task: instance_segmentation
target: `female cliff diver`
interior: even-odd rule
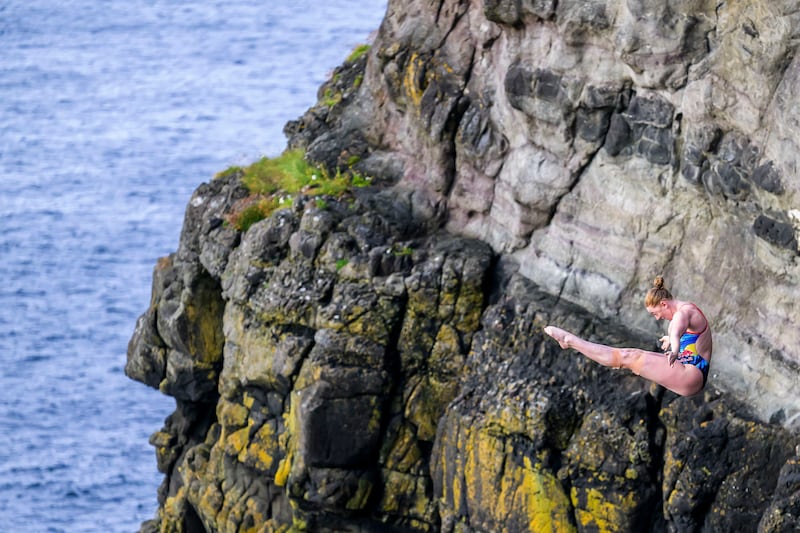
[[[587,341],[565,330],[552,326],[544,327],[545,333],[554,338],[563,349],[572,348],[604,366],[615,368],[627,368],[636,374],[655,382],[680,395],[687,396],[698,393],[706,384],[712,352],[712,336],[709,323],[699,308],[693,303],[674,299],[664,285],[664,277],[658,276],[645,297],[646,310],[658,320],[669,320],[668,335],[660,338],[662,353],[653,352],[632,348],[615,348]]]

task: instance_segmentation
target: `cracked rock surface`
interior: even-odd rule
[[[369,53],[338,68],[320,91],[321,101],[285,128],[289,144],[332,169],[351,167],[374,178],[375,186],[320,203],[303,197],[242,233],[224,222],[236,203],[249,194],[234,172],[201,185],[189,201],[179,248],[155,266],[152,303],[137,323],[128,350],[127,375],[176,398],[176,410],[150,439],[163,477],[157,514],[141,531],[762,531],[795,531],[800,517],[798,463],[800,352],[796,302],[800,296],[798,168],[800,129],[796,92],[800,68],[796,55],[799,10],[789,1],[722,2],[490,1],[391,2]],[[551,322],[605,345],[651,347],[663,330],[642,309],[643,295],[656,275],[664,275],[676,296],[698,302],[713,325],[715,343],[709,384],[701,395],[681,399],[625,371],[609,370],[555,344],[541,329]]]
[[[686,0],[666,4],[649,1],[450,1],[391,2],[371,50],[358,65],[343,65],[326,88],[344,96],[336,106],[318,105],[286,128],[291,146],[306,146],[315,158],[337,166],[356,160],[355,168],[380,178],[411,197],[414,214],[446,227],[447,231],[487,242],[495,252],[515,258],[523,275],[547,291],[653,337],[663,332],[642,309],[642,300],[656,275],[662,275],[678,298],[696,301],[711,319],[715,332],[713,374],[727,390],[748,401],[763,420],[774,419],[800,429],[800,406],[796,385],[800,375],[800,333],[796,303],[800,298],[800,179],[800,107],[796,105],[800,68],[797,49],[800,15],[796,1],[761,0],[745,3]],[[357,89],[340,86],[362,68]]]
[[[793,482],[796,437],[778,425],[755,421],[746,405],[712,386],[695,398],[677,398],[626,371],[608,370],[573,352],[563,351],[541,331],[555,321],[589,338],[620,345],[640,345],[646,341],[634,332],[548,293],[523,275],[512,258],[497,255],[485,242],[429,228],[413,220],[407,198],[390,189],[358,190],[354,196],[320,203],[299,197],[292,208],[278,211],[241,234],[208,221],[225,213],[239,197],[239,175],[233,174],[200,187],[190,203],[180,248],[155,266],[152,305],[138,322],[129,347],[127,375],[176,398],[176,410],[151,438],[163,478],[157,517],[142,525],[142,531],[433,531],[644,530],[781,530],[794,519],[800,486]]]

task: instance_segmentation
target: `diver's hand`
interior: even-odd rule
[[[667,356],[668,360],[670,366],[673,366],[674,362],[677,360],[679,355],[677,351],[674,351],[670,350],[665,352],[665,356]]]
[[[661,349],[666,351],[670,344],[669,337],[667,336],[663,336],[659,338],[659,342],[661,343]]]

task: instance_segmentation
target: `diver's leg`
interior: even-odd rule
[[[563,349],[572,348],[602,365],[614,368],[619,368],[623,366],[622,355],[622,350],[600,344],[587,341],[571,333],[559,328],[552,326],[548,326],[544,328],[545,333],[554,338]]]
[[[587,341],[569,332],[553,326],[548,326],[544,328],[545,333],[554,338],[563,349],[572,348],[602,365],[614,368],[626,368],[646,379],[653,381],[680,395],[692,395],[702,389],[702,373],[695,367],[684,365],[678,362],[670,365],[667,357],[663,354],[632,348],[616,348]]]

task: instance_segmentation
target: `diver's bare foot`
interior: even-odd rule
[[[543,329],[545,333],[553,338],[558,342],[562,349],[570,348],[569,340],[574,336],[570,333],[554,326],[547,326]]]

